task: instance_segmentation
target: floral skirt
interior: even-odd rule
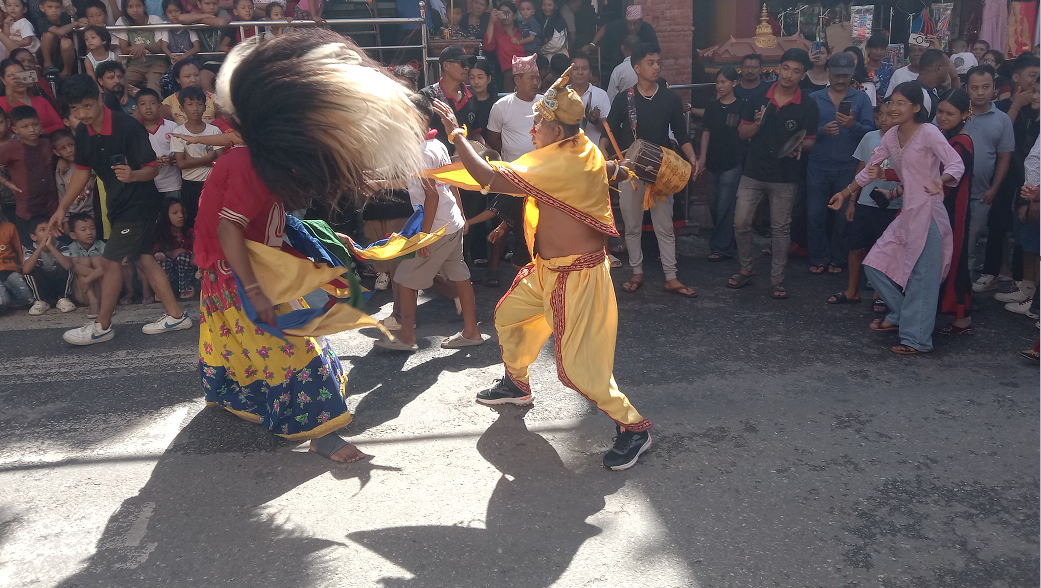
[[[337,357],[323,337],[288,337],[282,340],[259,329],[247,318],[235,289],[235,281],[231,275],[217,275],[217,282],[207,276],[202,279],[199,353],[201,378],[208,405],[219,406],[246,420],[259,423],[274,433],[291,440],[317,439],[344,427],[352,420],[344,399],[347,378]],[[274,311],[281,315],[294,309],[288,304],[279,304]],[[297,306],[306,304],[300,299]]]

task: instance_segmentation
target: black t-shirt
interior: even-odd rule
[[[636,137],[667,148],[671,148],[671,142],[668,135],[670,127],[679,145],[688,144],[690,140],[683,115],[683,105],[678,95],[668,87],[664,80],[659,80],[658,89],[651,98],[644,97],[636,87],[616,95],[612,103],[607,122],[619,143],[621,149],[626,150],[635,140],[633,134],[629,111],[629,95],[632,90],[636,113]]]
[[[107,211],[110,222],[128,222],[154,220],[160,206],[160,196],[153,181],[123,183],[118,180],[112,168],[115,156],[125,156],[128,165],[134,170],[156,164],[156,156],[151,145],[148,132],[140,122],[120,112],[104,108],[102,133],[95,133],[89,125],[82,124],[77,127],[75,142],[75,166],[80,169],[92,169],[104,184]]]
[[[432,101],[439,100],[453,107],[458,124],[467,126],[468,134],[483,132],[483,127],[477,125],[477,102],[468,88],[462,84],[462,99],[458,103],[452,98],[447,96],[439,82],[421,89],[420,93]],[[439,117],[435,114],[429,121],[429,128],[437,130],[437,139],[447,146],[450,154],[454,154],[455,146],[448,140],[447,133]]]
[[[706,107],[703,121],[706,131],[710,133],[709,144],[706,156],[706,167],[715,173],[719,173],[732,169],[743,162],[744,143],[738,135],[738,128],[743,110],[745,101],[738,98],[729,104],[724,104],[719,100],[714,100]]]
[[[994,102],[996,107],[1003,112],[1008,113],[1012,105],[1012,98],[1007,98],[1005,99]]]
[[[819,85],[813,82],[807,73],[799,83],[799,86],[805,96],[809,96],[812,92],[827,88],[826,84]],[[735,89],[735,96],[736,94],[736,87]]]
[[[760,92],[766,91],[769,85],[761,81],[756,87],[749,89],[744,88],[740,82],[734,86],[734,94],[739,98],[747,101],[755,95]],[[808,93],[804,93],[808,98]]]
[[[482,100],[478,100],[475,95],[473,99],[476,116],[474,122],[474,126],[481,129],[481,134],[487,142],[488,134],[487,126],[489,119],[491,107],[499,100],[498,95],[489,93],[488,99]]]
[[[935,119],[939,102],[939,96],[935,89],[932,88],[919,81],[921,87],[923,92],[928,99],[929,105],[928,121],[932,121]]]
[[[793,99],[786,104],[777,108],[775,112],[765,115],[758,132],[750,140],[743,175],[760,182],[783,183],[797,183],[802,167],[799,161],[791,157],[778,158],[777,153],[787,140],[801,130],[806,130],[806,138],[815,137],[819,115],[817,102],[798,89]],[[755,113],[763,107],[772,103],[777,105],[773,98],[776,83],[768,86],[762,85],[763,89],[754,95],[745,103],[741,121],[750,124],[755,121]]]

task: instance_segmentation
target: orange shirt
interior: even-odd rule
[[[0,271],[8,271],[21,272],[21,262],[22,252],[20,240],[15,225],[10,222],[2,222],[0,225]]]

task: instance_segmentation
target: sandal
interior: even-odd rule
[[[926,353],[910,346],[901,344],[893,347],[891,349],[893,352],[899,355],[914,355]]]
[[[195,288],[191,287],[180,294],[180,299],[192,299],[195,295]]]
[[[678,288],[671,288],[666,286],[664,291],[671,293],[682,296],[688,298],[696,298],[697,294],[692,288],[685,286]]]
[[[775,299],[787,299],[789,296],[783,284],[773,284],[771,287],[771,297]]]
[[[899,330],[899,325],[894,325],[892,324],[888,327],[884,327],[882,323],[885,323],[884,319],[879,318],[872,321],[869,326],[870,329],[877,332],[890,332]]]
[[[497,271],[493,272],[490,272],[485,275],[483,281],[483,285],[487,287],[499,287],[500,285],[499,276]]]
[[[939,334],[955,336],[960,335],[975,335],[974,327],[970,325],[966,327],[957,327],[952,323],[942,327],[937,330]]]
[[[1028,349],[1020,352],[1021,356],[1030,360],[1037,362],[1041,361],[1041,354],[1033,349]]]
[[[719,262],[726,261],[732,258],[732,255],[725,255],[717,253],[711,253],[707,258],[708,261],[713,262]]]
[[[473,262],[474,266],[481,268],[485,267],[489,264],[489,260],[487,259],[474,259]]]
[[[845,304],[858,303],[862,300],[859,297],[850,299],[846,295],[844,291],[835,294],[827,300],[827,304]]]
[[[825,264],[817,264],[809,266],[810,273],[816,275],[820,275],[824,274],[827,270]]]
[[[641,288],[643,284],[642,277],[639,281],[631,279],[625,282],[621,287],[622,290],[629,293],[635,293]]]
[[[739,289],[749,284],[755,274],[750,275],[739,272],[739,273],[733,275],[727,282],[727,287],[733,289]]]
[[[457,349],[472,346],[479,346],[485,342],[487,335],[482,335],[480,339],[475,340],[465,337],[461,331],[442,341],[441,348],[446,349]]]
[[[890,311],[888,307],[882,299],[876,298],[873,302],[873,307],[872,309],[874,313],[886,314]]]
[[[830,263],[826,271],[830,274],[836,275],[837,274],[842,274],[844,270],[841,266],[835,265]]]
[[[322,437],[310,440],[313,448],[309,448],[309,452],[313,452],[328,459],[332,459],[333,454],[350,444],[334,433],[331,433]],[[341,463],[353,463],[361,460],[369,456],[358,450],[358,456],[354,459]]]
[[[388,340],[390,339],[379,339],[373,344],[378,348],[394,351],[405,351],[414,352],[418,350],[418,345],[414,344],[410,345],[402,342],[398,339]]]

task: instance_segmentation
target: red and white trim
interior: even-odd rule
[[[596,230],[607,235],[616,237],[620,236],[612,220],[610,224],[603,223],[592,216],[569,205],[541,190],[526,181],[509,166],[492,162],[494,169],[510,182],[538,201],[552,206]],[[610,209],[608,205],[608,216],[611,217]]]
[[[219,217],[230,221],[244,228],[249,224],[249,219],[243,215],[224,207],[221,210],[218,215]]]

